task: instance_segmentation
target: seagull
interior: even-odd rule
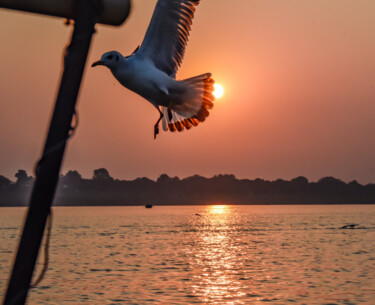
[[[158,0],[150,23],[142,43],[131,55],[123,57],[118,51],[111,51],[103,54],[100,60],[93,63],[92,67],[101,65],[107,67],[120,84],[139,95],[151,103],[161,115],[154,126],[154,140],[159,132],[159,124],[161,120],[163,130],[173,132],[187,130],[205,120],[209,114],[209,110],[213,107],[215,98],[213,94],[214,84],[211,73],[207,73],[181,80],[176,80],[176,73],[182,62],[196,7],[201,0]]]

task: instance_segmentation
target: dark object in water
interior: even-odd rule
[[[347,224],[349,225],[345,225],[340,228],[341,229],[355,229],[364,228],[362,227],[357,224]]]
[[[197,213],[194,215],[197,216],[202,217],[201,214]]]
[[[147,204],[146,203],[145,208],[152,208],[154,206],[151,204]]]

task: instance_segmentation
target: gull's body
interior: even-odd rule
[[[209,114],[208,110],[213,107],[214,96],[212,94],[214,82],[210,73],[207,73],[184,80],[176,80],[175,76],[182,61],[195,8],[200,0],[159,0],[142,45],[132,55],[125,57],[115,51],[105,53],[100,60],[92,65],[103,65],[108,67],[116,79],[125,87],[138,94],[153,104],[160,113],[160,117],[154,127],[154,137],[158,132],[158,124],[163,119],[163,129],[172,131],[188,129],[192,126],[197,126],[199,122],[203,122]]]
[[[123,86],[140,95],[152,103],[155,107],[162,106],[168,107],[167,96],[168,98],[168,90],[179,86],[179,82],[169,76],[164,72],[156,68],[152,62],[141,58],[135,54],[127,58],[122,57],[119,64],[112,68],[111,71],[114,76]]]

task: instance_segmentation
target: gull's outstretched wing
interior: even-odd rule
[[[145,56],[151,59],[157,68],[165,72],[170,76],[175,77],[178,68],[181,64],[184,54],[195,10],[195,6],[198,5],[200,0],[159,0],[157,4],[143,42],[139,50],[137,51],[138,55]]]

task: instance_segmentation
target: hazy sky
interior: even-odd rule
[[[155,142],[153,138],[153,126],[159,115],[149,103],[121,86],[104,67],[91,68],[87,65],[77,107],[81,119],[76,135],[68,144],[63,170],[76,169],[85,177],[91,177],[94,169],[105,166],[114,178],[129,179],[142,176],[155,178],[163,173],[184,177],[195,174],[210,176],[221,173],[233,173],[239,178],[289,179],[301,175],[313,181],[325,176],[334,176],[346,181],[355,179],[362,183],[375,182],[375,0],[202,0],[197,10],[183,65],[178,74],[179,79],[211,71],[216,81],[224,86],[226,95],[216,103],[207,121],[198,127],[182,133],[161,133]],[[0,10],[0,174],[13,178],[18,169],[26,169],[30,174],[41,152],[62,69],[62,53],[69,39],[72,28],[64,25],[63,19]],[[88,60],[89,65],[107,51],[116,50],[128,55],[141,43],[156,2],[152,0],[134,0],[131,16],[122,27],[98,26]]]

